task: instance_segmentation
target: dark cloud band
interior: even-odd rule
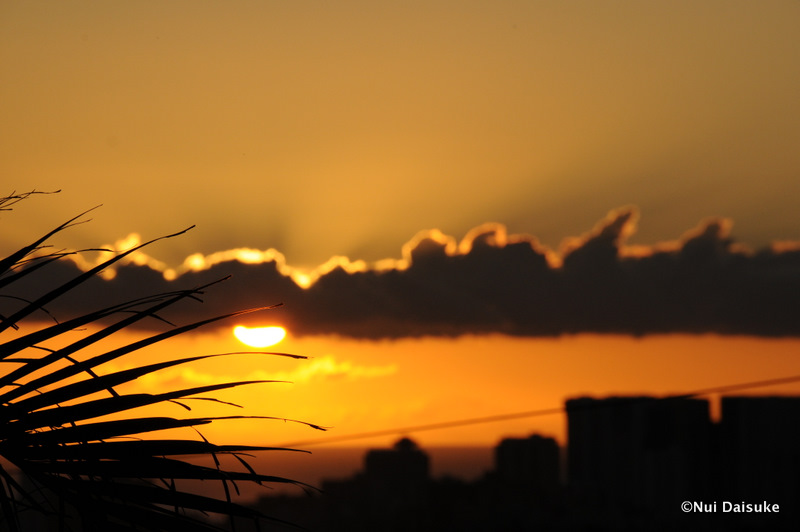
[[[559,254],[550,251],[529,236],[506,237],[503,226],[493,225],[474,231],[457,247],[436,238],[418,238],[408,253],[407,267],[349,272],[341,266],[326,273],[305,290],[280,272],[275,262],[246,264],[236,261],[218,263],[206,270],[187,272],[172,281],[166,281],[161,273],[147,267],[130,264],[120,267],[112,280],[95,279],[48,310],[57,317],[153,293],[196,286],[230,274],[233,278],[209,290],[202,305],[188,302],[166,317],[180,322],[246,308],[284,302],[280,309],[247,316],[250,323],[285,324],[294,334],[337,334],[361,338],[387,338],[411,336],[498,333],[527,336],[544,336],[586,332],[631,334],[670,333],[706,333],[787,336],[800,336],[800,245],[751,252],[730,239],[730,221],[710,218],[675,242],[645,247],[628,247],[624,242],[634,231],[638,212],[632,208],[613,211],[589,233],[565,243]],[[73,263],[64,262],[48,274],[36,275],[35,283],[15,288],[26,297],[76,273]]]

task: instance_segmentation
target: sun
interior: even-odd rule
[[[278,326],[260,327],[235,326],[233,330],[234,336],[241,342],[251,347],[258,348],[266,347],[274,345],[278,343],[284,339],[286,335],[286,330],[282,327]]]

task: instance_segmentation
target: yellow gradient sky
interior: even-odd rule
[[[65,217],[102,202],[94,223],[73,236],[76,247],[111,243],[133,231],[150,237],[195,223],[199,234],[160,251],[162,260],[177,264],[193,252],[211,253],[234,247],[277,248],[297,267],[312,267],[337,254],[370,261],[398,256],[401,245],[421,229],[437,228],[459,237],[481,222],[508,223],[510,232],[534,234],[551,246],[588,229],[609,210],[629,203],[640,206],[643,221],[636,239],[646,243],[676,237],[708,215],[733,217],[736,237],[759,247],[773,239],[799,239],[800,215],[793,202],[800,191],[800,97],[800,35],[796,30],[800,7],[795,1],[636,1],[372,2],[353,0],[335,3],[243,1],[233,5],[204,1],[145,2],[5,3],[0,7],[0,173],[5,189],[64,189],[62,196],[19,213],[20,226],[8,239],[20,241],[49,227],[38,215],[41,208]]]
[[[7,252],[89,207],[103,203],[91,222],[58,236],[58,247],[98,247],[137,233],[146,239],[198,224],[194,232],[147,252],[171,268],[195,253],[206,255],[238,248],[276,249],[290,266],[309,270],[336,256],[372,262],[401,256],[402,246],[421,230],[437,229],[458,240],[483,222],[502,222],[512,234],[532,234],[554,250],[563,239],[585,233],[612,208],[635,204],[642,216],[632,244],[650,244],[675,239],[709,215],[733,219],[733,238],[758,249],[774,241],[800,241],[800,2],[792,0],[506,1],[246,1],[227,3],[199,1],[67,2],[0,3],[0,192],[63,189],[59,195],[33,198],[2,214],[1,252]],[[708,336],[602,337],[587,335],[556,339],[526,339],[497,336],[367,342],[333,337],[293,337],[291,332],[280,348],[313,356],[312,361],[208,361],[191,370],[137,383],[143,389],[223,377],[278,376],[296,383],[233,393],[264,414],[297,418],[334,427],[338,435],[558,406],[574,394],[669,393],[799,373],[798,340]],[[494,444],[501,435],[539,431],[564,439],[562,417],[420,434],[423,442]],[[319,434],[282,424],[278,427],[233,423],[207,432],[224,438],[241,434],[261,444],[312,440]],[[188,354],[241,348],[228,329],[177,339]],[[800,392],[795,388],[769,389],[777,393]]]

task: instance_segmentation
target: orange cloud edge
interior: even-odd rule
[[[438,229],[421,230],[401,247],[401,258],[386,258],[370,263],[361,259],[353,260],[346,256],[334,256],[313,269],[296,268],[287,263],[283,254],[275,249],[236,248],[205,255],[198,253],[190,255],[178,267],[172,267],[140,251],[133,252],[124,263],[145,266],[162,273],[165,279],[171,281],[188,272],[206,270],[218,264],[235,261],[247,264],[273,263],[281,274],[292,279],[299,287],[307,289],[323,276],[338,268],[350,273],[373,271],[406,270],[412,265],[412,252],[425,242],[429,242],[442,249],[449,256],[467,255],[480,238],[485,245],[501,248],[511,244],[527,243],[535,250],[544,255],[552,269],[561,267],[564,257],[590,240],[610,230],[615,237],[620,257],[646,257],[658,252],[677,251],[688,240],[709,231],[716,231],[719,237],[728,239],[734,222],[730,219],[721,217],[706,218],[693,228],[683,233],[678,239],[659,242],[651,245],[629,245],[625,242],[637,231],[640,210],[633,205],[612,210],[589,231],[577,237],[566,237],[556,251],[542,244],[536,237],[529,234],[509,234],[505,225],[498,222],[487,222],[470,229],[460,241]],[[132,233],[114,244],[102,246],[109,251],[102,252],[94,263],[79,255],[70,256],[85,271],[107,259],[111,253],[116,254],[141,244],[142,240],[138,233]],[[800,241],[774,241],[769,249],[776,253],[800,251]],[[753,250],[741,243],[732,243],[730,250],[738,253],[752,254]],[[115,270],[110,268],[102,274],[107,278],[114,278]]]

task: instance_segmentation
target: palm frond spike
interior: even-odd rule
[[[242,482],[261,484],[294,484],[304,489],[311,488],[301,482],[257,472],[245,458],[262,451],[299,451],[295,449],[241,445],[216,445],[208,441],[197,428],[215,422],[243,419],[284,420],[325,431],[323,426],[279,417],[242,415],[178,417],[138,416],[139,409],[154,405],[177,405],[190,412],[189,401],[211,402],[236,408],[238,404],[202,395],[249,385],[274,383],[279,381],[239,381],[149,394],[121,392],[118,386],[161,370],[213,357],[269,355],[301,359],[306,357],[278,352],[234,352],[192,356],[103,373],[95,370],[112,361],[206,325],[246,313],[271,309],[276,305],[220,315],[166,330],[112,349],[102,349],[103,341],[149,317],[168,324],[158,313],[185,300],[198,300],[203,291],[225,279],[197,287],[138,298],[62,321],[47,311],[49,304],[141,248],[185,233],[193,226],[125,250],[38,297],[30,298],[0,293],[0,301],[13,306],[12,310],[0,309],[0,333],[30,324],[33,330],[0,343],[0,503],[0,530],[18,531],[30,529],[31,514],[39,531],[43,521],[60,530],[138,530],[159,531],[222,530],[202,516],[216,514],[259,521],[271,519],[233,500]],[[85,217],[93,208],[73,217],[41,237],[0,260],[0,291],[78,251],[47,251],[47,241],[60,232],[88,221]],[[220,498],[183,489],[184,483],[200,480],[218,482],[224,494]],[[55,193],[34,190],[0,197],[0,211],[10,211],[18,203],[35,195]],[[162,432],[182,428],[196,431],[199,439],[164,439]],[[58,348],[46,348],[41,343],[66,338],[66,332],[73,335]],[[242,470],[223,467],[221,457],[229,456]],[[190,458],[204,455],[214,463],[212,468]],[[34,321],[40,311],[46,320]],[[73,332],[84,331],[76,340]]]

